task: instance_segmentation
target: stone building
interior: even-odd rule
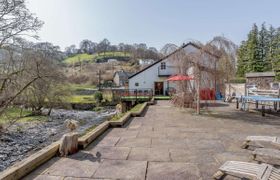
[[[279,89],[279,82],[276,82],[275,77],[275,73],[273,72],[254,72],[252,73],[246,73],[246,85],[249,86],[254,86],[259,89],[263,89],[267,90],[272,89]]]

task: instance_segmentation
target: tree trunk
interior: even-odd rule
[[[200,114],[200,89],[201,75],[199,68],[198,71],[197,76],[198,74],[197,81],[197,109],[196,107],[197,114]]]
[[[47,115],[50,116],[52,109],[52,107],[50,107],[48,112]]]
[[[77,133],[68,133],[64,135],[63,135],[59,149],[60,156],[65,156],[76,153],[78,150],[78,140],[79,134]]]

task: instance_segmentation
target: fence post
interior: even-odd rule
[[[262,116],[265,116],[265,107],[266,106],[262,105]]]

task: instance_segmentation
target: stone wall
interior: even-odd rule
[[[226,86],[225,91],[227,96],[228,95],[232,95],[234,93],[238,96],[245,95],[245,83],[227,83]]]
[[[258,89],[261,89],[266,90],[270,89],[270,83],[274,82],[274,77],[247,77],[246,81],[247,85],[256,85]]]

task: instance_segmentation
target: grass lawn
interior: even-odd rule
[[[82,89],[96,89],[96,86],[95,85],[85,84],[68,84],[67,87],[71,90],[69,91],[74,91]]]
[[[129,112],[136,112],[140,110],[144,103],[139,103],[141,104],[138,104],[128,111]],[[125,113],[117,114],[113,116],[110,120],[111,121],[116,121],[123,117],[126,113],[125,111]]]
[[[83,84],[69,84],[65,86],[70,90],[71,94],[70,96],[66,98],[66,102],[71,103],[96,103],[95,99],[94,98],[94,92],[96,91],[93,91],[93,94],[87,95],[82,95],[76,92],[83,90],[96,90],[96,86],[95,85]],[[113,97],[112,93],[104,91],[102,95],[103,95],[103,99],[108,101],[112,101],[112,97]]]
[[[84,53],[86,54],[79,54],[72,57],[70,57],[64,60],[64,62],[68,64],[80,62],[81,60],[81,62],[86,61],[93,61],[93,57],[95,56],[88,54]]]
[[[64,61],[66,64],[70,64],[80,62],[86,61],[91,62],[93,62],[98,59],[106,58],[123,57],[130,57],[130,55],[129,53],[119,52],[104,52],[106,53],[92,54],[92,55],[84,53],[85,54],[78,54],[72,57],[70,57],[64,60]]]
[[[117,121],[125,115],[125,113],[120,113],[122,114],[117,114],[113,116],[110,120],[111,121]]]
[[[68,96],[67,101],[69,103],[95,103],[95,100],[93,95],[73,95],[69,97]]]
[[[155,98],[154,96],[155,100],[170,100],[172,98],[169,96],[155,96]]]
[[[79,134],[80,137],[85,135],[96,128],[97,126],[98,125],[94,125],[90,127],[85,130],[84,132]]]
[[[31,111],[24,109],[23,109],[21,114],[21,108],[17,108],[13,107],[15,108],[10,108],[1,116],[0,117],[0,123],[4,124],[9,122],[9,120],[13,120],[19,118],[17,122],[23,122],[40,121],[46,121],[47,119],[47,117],[45,116],[35,116],[23,117],[32,113],[31,112]]]
[[[121,98],[121,99],[126,100],[135,100],[136,98],[136,96],[124,96],[122,97]],[[137,99],[145,100],[149,100],[150,97],[146,96],[137,96]]]
[[[94,95],[72,95],[65,99],[67,100],[66,101],[69,103],[76,103],[81,104],[83,103],[88,104],[92,104],[96,103],[95,98],[94,100]],[[110,101],[112,100],[112,95],[107,94],[103,94],[103,99],[107,99],[105,100]]]
[[[139,103],[141,104],[138,104],[135,106],[130,110],[128,111],[131,112],[136,112],[140,110],[144,103]]]

